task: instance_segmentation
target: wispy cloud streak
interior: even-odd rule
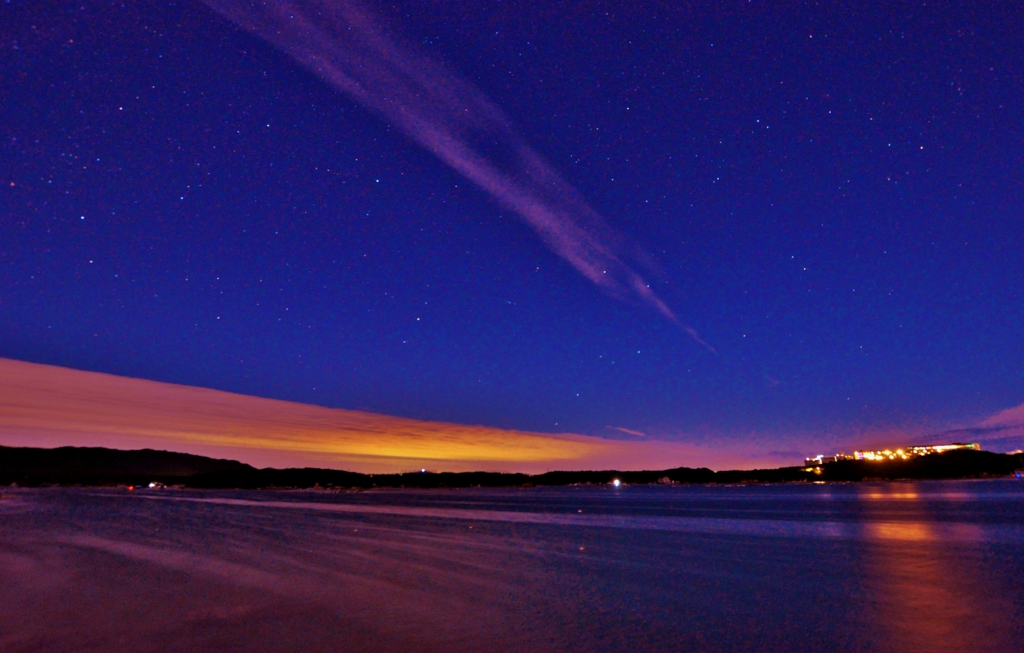
[[[699,343],[711,349],[690,326],[682,324],[629,261],[643,262],[643,253],[632,251],[570,185],[516,133],[500,109],[480,91],[433,60],[389,38],[366,9],[350,0],[204,0],[208,5],[244,29],[272,43],[340,91],[388,120],[406,135],[481,188],[531,226],[553,251],[566,260],[588,279],[617,299],[636,301],[651,308],[682,327]]]

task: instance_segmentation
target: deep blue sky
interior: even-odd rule
[[[447,65],[500,106],[520,134],[615,228],[658,261],[651,287],[719,353],[713,355],[654,310],[606,295],[548,249],[528,226],[383,120],[198,2],[6,2],[0,12],[0,356],[339,407],[494,426],[627,437],[609,425],[697,443],[778,442],[805,452],[887,428],[942,429],[1024,402],[1024,225],[1024,7],[1018,3],[883,3],[681,3],[424,2],[368,3],[394,38]]]

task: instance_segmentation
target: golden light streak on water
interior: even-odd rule
[[[948,537],[941,537],[927,506],[916,491],[898,486],[869,486],[861,489],[865,516],[872,520],[864,524],[865,534],[874,541],[865,560],[864,579],[877,611],[866,619],[881,629],[883,650],[944,652],[1013,650],[1012,631],[1005,622],[1005,615],[1012,614],[1013,606],[993,584],[997,579],[984,577],[961,563],[962,553],[983,545],[979,528],[965,523],[954,534],[962,537],[955,545]]]

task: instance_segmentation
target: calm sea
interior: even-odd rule
[[[143,491],[80,489],[4,489],[0,504],[0,651],[28,651],[610,651],[1024,651],[1024,481],[1000,481],[712,487],[599,487],[350,493]]]

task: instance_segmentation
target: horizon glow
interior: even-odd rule
[[[741,455],[719,452],[681,443],[619,441],[572,434],[547,434],[417,420],[254,397],[213,390],[0,359],[0,444],[8,446],[97,446],[125,449],[165,447],[172,451],[233,459],[260,467],[323,467],[368,473],[402,472],[426,469],[433,471],[497,471],[535,473],[556,470],[612,469],[631,470],[693,466],[750,466],[751,460]]]

